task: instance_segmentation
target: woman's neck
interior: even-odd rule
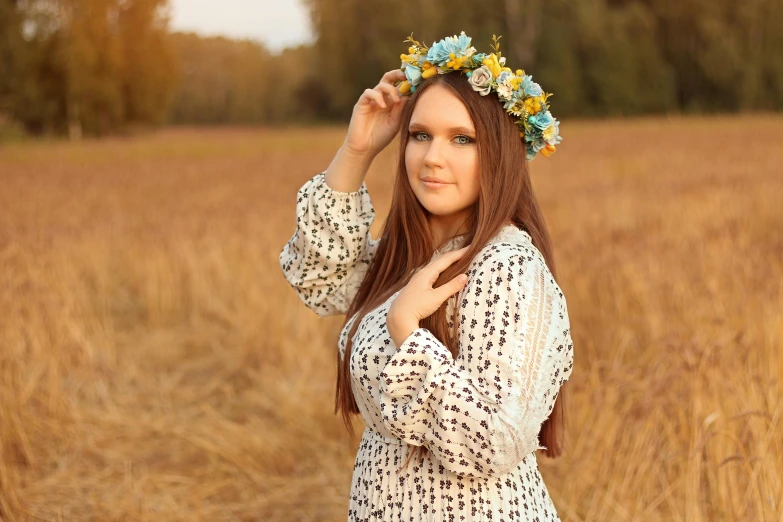
[[[437,250],[456,237],[466,234],[468,233],[466,222],[465,220],[461,224],[456,224],[453,221],[444,223],[443,219],[439,219],[435,216],[431,216],[430,225],[433,236],[433,243],[436,249]],[[503,226],[514,226],[513,221],[507,221]]]
[[[429,222],[432,235],[433,243],[436,249],[440,248],[455,237],[467,233],[467,220],[462,217],[455,218],[450,216],[447,217],[433,216],[431,214]]]

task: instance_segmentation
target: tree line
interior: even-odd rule
[[[157,124],[166,121],[172,93],[177,80],[174,56],[170,49],[167,20],[163,15],[164,0],[0,0],[0,112],[12,118],[33,134],[105,135],[136,124]]]
[[[464,30],[480,52],[489,50],[493,35],[501,35],[501,50],[510,67],[524,69],[552,95],[552,110],[559,116],[601,116],[685,112],[780,111],[783,107],[783,35],[783,1],[752,0],[740,6],[725,0],[597,0],[544,2],[540,0],[409,0],[369,2],[365,0],[303,0],[311,16],[317,42],[272,53],[262,43],[170,31],[168,0],[0,0],[0,122],[10,119],[32,134],[103,135],[160,124],[268,124],[346,121],[363,89],[374,86],[384,72],[400,65],[399,55],[406,52],[408,34],[427,44]]]

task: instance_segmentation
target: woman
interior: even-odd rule
[[[525,158],[542,150],[552,154],[555,133],[526,135],[492,92],[502,93],[505,84],[519,90],[517,100],[506,90],[506,105],[513,112],[530,105],[523,117],[541,115],[546,98],[522,71],[510,78],[497,49],[490,55],[476,53],[463,33],[427,48],[415,41],[400,70],[388,71],[375,88],[366,90],[356,103],[345,141],[327,170],[314,176],[297,192],[297,229],[280,254],[281,269],[304,303],[319,315],[348,314],[338,340],[336,404],[350,430],[352,413],[360,413],[366,425],[355,462],[349,509],[349,521],[446,520],[560,520],[537,467],[536,450],[543,449],[550,458],[561,454],[563,432],[562,387],[573,368],[573,347],[565,298],[556,281],[548,234],[530,182]],[[369,236],[375,213],[363,180],[373,159],[400,133],[399,163],[390,212],[378,241]],[[538,112],[528,100],[539,97]]]

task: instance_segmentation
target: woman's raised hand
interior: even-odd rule
[[[448,252],[441,255],[422,268],[418,269],[394,300],[387,314],[387,327],[395,344],[399,347],[404,339],[417,328],[420,321],[435,312],[448,298],[462,289],[466,283],[468,278],[466,274],[461,274],[437,288],[432,287],[442,272],[465,254],[470,245]]]
[[[373,157],[383,150],[393,139],[399,130],[400,115],[409,96],[402,96],[394,83],[406,79],[405,73],[398,68],[385,73],[378,85],[371,89],[366,89],[362,94],[354,107],[347,135],[343,146],[354,154]]]

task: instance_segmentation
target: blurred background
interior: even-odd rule
[[[326,168],[344,139],[354,102],[387,71],[398,67],[409,35],[427,44],[465,30],[479,51],[488,50],[495,33],[511,68],[524,68],[547,92],[563,138],[555,155],[530,163],[533,184],[552,236],[558,281],[567,298],[575,347],[575,369],[570,382],[566,454],[558,460],[537,459],[548,488],[563,521],[782,521],[783,517],[783,39],[783,2],[754,0],[739,5],[722,0],[555,0],[250,1],[138,0],[0,0],[0,520],[345,521],[353,462],[363,424],[349,435],[333,412],[336,342],[344,317],[319,318],[302,304],[283,278],[277,256],[294,231],[296,190]],[[378,216],[372,231],[377,238],[389,209],[398,142],[375,159],[366,181]]]
[[[399,66],[397,56],[408,51],[404,39],[411,33],[426,44],[465,29],[475,46],[488,48],[493,34],[501,35],[501,50],[513,68],[523,68],[552,93],[559,117],[780,110],[783,106],[783,3],[772,0],[754,0],[740,8],[728,1],[686,0],[674,4],[660,0],[605,0],[544,2],[536,0],[447,1],[443,0],[362,2],[354,0],[308,0],[276,3],[233,0],[217,8],[209,2],[152,0],[4,0],[0,5],[0,111],[5,117],[4,134],[16,130],[33,134],[105,135],[151,124],[269,124],[344,120],[365,87],[374,86],[385,71]]]

